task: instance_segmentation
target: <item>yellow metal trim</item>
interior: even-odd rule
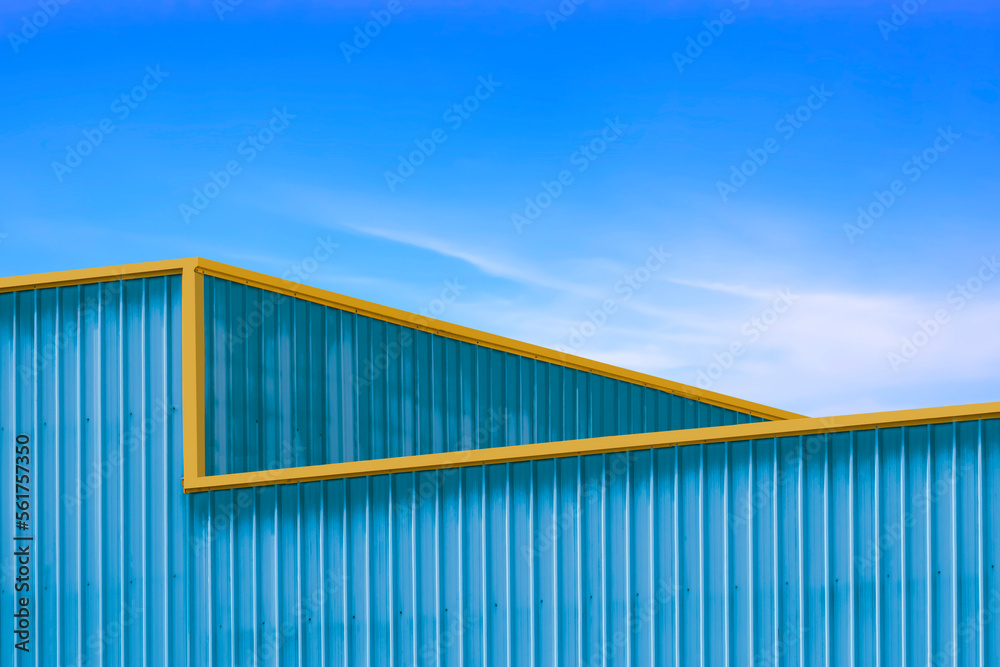
[[[802,420],[800,415],[671,381],[395,309],[213,261],[196,258],[160,261],[0,278],[0,293],[63,286],[181,274],[182,278],[182,349],[184,490],[189,491],[373,474],[409,469],[414,470],[502,461],[509,454],[512,460],[549,457],[548,449],[561,443],[532,445],[465,452],[240,474],[205,477],[204,332],[204,275],[211,275],[455,339],[648,387],[772,420]],[[606,439],[576,441],[594,445]]]
[[[397,324],[490,348],[656,389],[702,402],[772,420],[800,419],[802,415],[649,375],[526,343],[373,303],[209,260],[199,259],[199,270],[208,275],[236,282]]]
[[[167,260],[150,262],[120,265],[89,269],[72,270],[10,277],[0,277],[0,293],[72,285],[84,284],[180,274],[187,260]]]
[[[156,277],[167,275],[182,275],[182,333],[183,433],[185,484],[204,476],[204,342],[203,275],[195,271],[200,261],[196,258],[139,263],[0,278],[0,293],[66,286]]]
[[[609,453],[706,443],[743,441],[829,433],[856,430],[865,430],[993,418],[1000,418],[1000,402],[854,415],[755,423],[575,440],[384,459],[202,477],[185,486],[185,491],[190,492],[316,481],[321,480],[503,463],[604,453]]]
[[[182,336],[183,427],[183,448],[184,488],[186,491],[205,477],[205,438],[204,427],[205,417],[204,394],[205,389],[204,372],[205,359],[204,354],[204,275],[197,270],[200,261],[196,258],[185,262],[182,278],[182,291],[183,331]]]

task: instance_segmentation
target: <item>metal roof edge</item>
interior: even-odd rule
[[[102,282],[180,274],[195,261],[191,259],[167,260],[108,266],[103,267],[52,272],[6,277],[0,277],[0,293]]]

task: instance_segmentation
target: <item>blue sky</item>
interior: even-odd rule
[[[1000,314],[998,207],[1000,196],[1000,8],[989,2],[619,2],[253,2],[7,2],[0,9],[0,266],[6,275],[198,255],[297,280],[324,288],[812,415],[834,414],[998,400]]]

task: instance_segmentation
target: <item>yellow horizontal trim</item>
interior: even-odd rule
[[[1000,417],[1000,402],[830,417],[755,423],[565,441],[433,454],[202,477],[185,483],[185,492],[190,492],[316,481],[330,479],[492,464],[708,443],[742,441],[859,430],[879,429]]]
[[[355,313],[493,349],[660,390],[690,399],[772,420],[799,419],[801,415],[695,387],[549,349],[373,303],[209,260],[198,258],[198,271],[216,277]]]
[[[95,268],[63,271],[8,277],[0,277],[0,293],[102,282],[180,274],[186,264],[190,264],[191,260],[166,260]]]

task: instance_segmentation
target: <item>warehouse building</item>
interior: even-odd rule
[[[821,418],[803,416],[202,259],[188,259],[0,279],[0,542],[0,665],[65,665],[987,665],[1000,664],[1000,579],[996,569],[1000,526],[989,509],[1000,507],[1000,403]]]

